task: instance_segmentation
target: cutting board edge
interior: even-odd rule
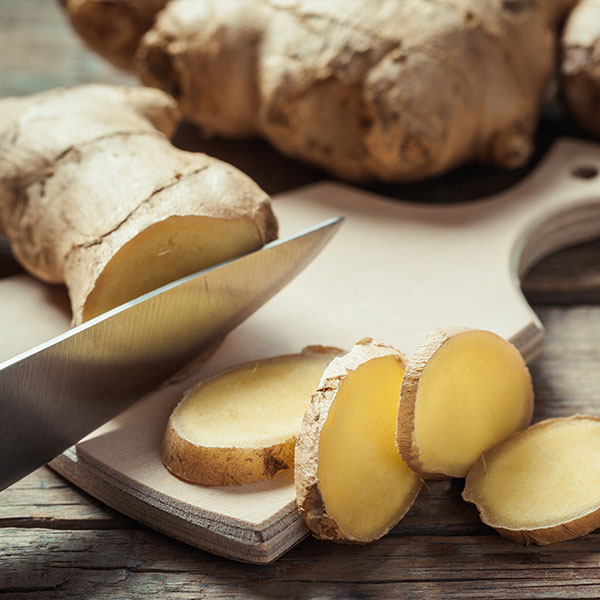
[[[291,502],[277,514],[267,520],[264,528],[258,527],[252,531],[254,540],[249,540],[242,536],[227,535],[219,533],[201,526],[176,514],[177,502],[173,504],[174,511],[166,511],[156,505],[149,497],[141,498],[131,492],[135,487],[128,486],[80,456],[75,445],[47,464],[50,468],[85,492],[117,511],[163,534],[200,549],[228,559],[255,564],[270,564],[306,537],[310,533],[296,509],[295,502]],[[235,529],[240,526],[232,520]],[[185,510],[180,506],[183,515]]]

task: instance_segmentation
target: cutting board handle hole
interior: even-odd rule
[[[590,165],[580,165],[572,170],[571,174],[572,176],[580,179],[589,180],[594,178],[598,175],[599,171],[597,167]]]

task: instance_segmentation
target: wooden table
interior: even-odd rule
[[[480,523],[474,509],[460,500],[462,481],[429,483],[408,515],[388,536],[376,543],[361,547],[341,546],[307,539],[273,565],[257,567],[225,560],[167,538],[123,517],[75,488],[45,467],[0,494],[0,598],[191,598],[596,598],[600,596],[600,532],[549,547],[526,547],[511,543]],[[522,287],[547,329],[545,352],[532,367],[537,400],[534,420],[577,412],[600,414],[600,242],[592,242],[548,257],[528,274]],[[0,95],[23,94],[55,86],[90,81],[131,82],[128,76],[117,72],[83,49],[51,0],[1,1],[0,6]],[[271,193],[321,178],[321,173],[278,156],[265,143],[198,142],[191,126],[183,126],[176,139],[181,146],[207,149],[245,168]],[[491,176],[486,169],[467,169],[448,179],[421,186],[398,186],[389,193],[445,199],[440,190],[453,189],[458,197],[477,183],[485,188]],[[544,121],[541,146],[555,135],[555,126]],[[11,261],[0,264],[0,277],[12,274],[19,268]],[[502,176],[507,186],[518,174]],[[568,123],[559,125],[559,130],[570,130]]]

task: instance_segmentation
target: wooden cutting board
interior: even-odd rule
[[[600,235],[600,146],[565,140],[557,143],[534,173],[516,187],[486,200],[459,205],[422,205],[390,200],[337,183],[322,183],[277,196],[273,202],[284,236],[333,216],[344,215],[347,221],[318,258],[292,283],[231,334],[214,356],[206,363],[167,384],[51,462],[51,466],[75,484],[121,512],[177,539],[226,557],[256,563],[267,563],[277,558],[308,534],[295,508],[293,473],[284,471],[269,481],[233,487],[204,487],[183,482],[170,474],[160,463],[159,446],[168,415],[184,390],[196,381],[233,364],[277,354],[294,352],[311,343],[347,347],[366,335],[388,342],[410,355],[428,331],[442,325],[461,325],[489,329],[513,341],[530,362],[542,349],[543,329],[519,289],[519,278],[537,260],[556,249]],[[2,359],[43,341],[69,327],[64,291],[42,285],[25,275],[0,280],[0,314],[7,327]]]

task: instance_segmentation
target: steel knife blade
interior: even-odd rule
[[[340,225],[342,217],[329,220],[285,239],[275,241],[254,252],[180,279],[133,300],[0,364],[0,491],[55,457],[89,433],[113,418],[192,359],[215,344],[254,312],[298,274],[322,249]]]

